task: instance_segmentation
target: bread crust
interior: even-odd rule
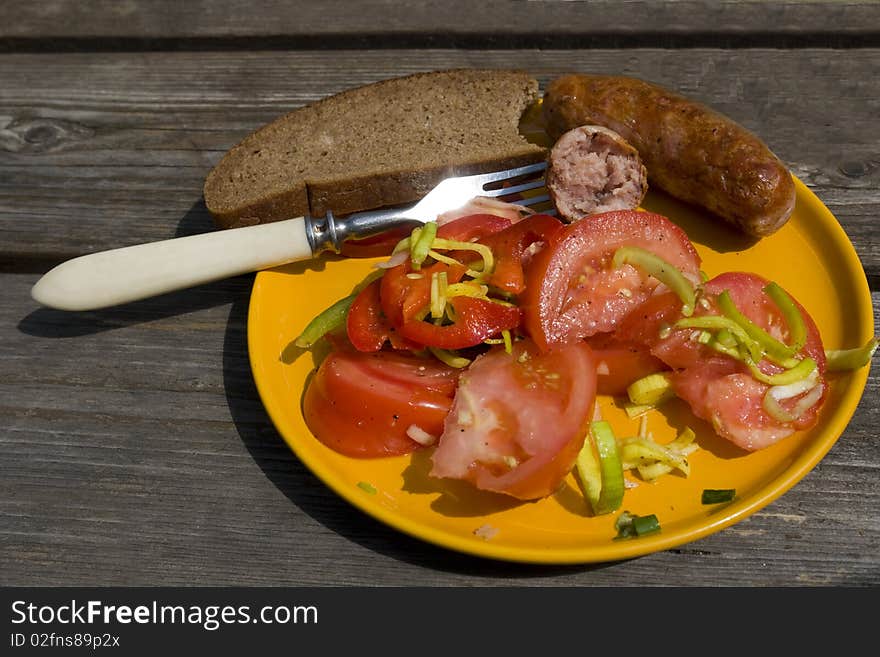
[[[614,130],[637,149],[647,169],[649,181],[677,198],[703,207],[738,227],[748,235],[759,238],[772,234],[788,220],[795,203],[795,187],[789,170],[757,136],[720,113],[653,84],[635,78],[571,74],[555,79],[549,84],[544,97],[543,110],[548,131],[554,139],[570,128],[585,124],[599,124]]]
[[[407,75],[352,89],[289,112],[252,133],[228,151],[205,179],[204,200],[219,229],[279,220],[302,215],[324,216],[328,210],[338,215],[379,207],[414,202],[447,176],[478,173],[545,160],[546,148],[528,142],[518,133],[519,118],[538,97],[538,83],[525,72],[509,70],[456,69]]]

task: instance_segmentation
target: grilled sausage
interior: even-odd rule
[[[647,179],[646,170],[635,148],[614,131],[600,126],[579,126],[564,133],[555,143],[550,154],[547,175],[547,188],[561,218],[570,222],[578,220],[588,215],[613,210],[635,209],[642,201],[647,191]]]
[[[555,139],[575,126],[598,124],[614,130],[637,149],[647,169],[649,181],[674,197],[705,208],[738,227],[747,234],[759,238],[772,234],[788,220],[795,206],[795,187],[789,170],[758,137],[730,119],[709,108],[653,84],[633,78],[604,76],[568,75],[556,79],[549,84],[544,97],[543,110],[548,132]]]

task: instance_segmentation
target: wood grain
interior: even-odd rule
[[[354,52],[138,53],[42,55],[5,55],[0,61],[0,163],[0,269],[7,271],[44,271],[61,260],[83,253],[212,229],[201,195],[203,179],[224,152],[249,132],[293,108],[350,87],[416,71],[453,67],[524,67],[544,82],[564,72],[579,71],[640,76],[670,87],[719,109],[759,134],[829,207],[852,238],[870,278],[880,275],[880,247],[873,226],[879,209],[877,190],[880,179],[880,136],[870,129],[880,112],[875,80],[864,73],[880,69],[880,50],[638,50],[620,51],[378,51]]]
[[[356,85],[418,71],[455,67],[516,67],[531,71],[543,83],[562,73],[580,71],[641,76],[712,105],[759,134],[834,213],[857,249],[873,292],[876,325],[880,296],[880,135],[879,131],[880,7],[870,2],[641,1],[432,3],[367,1],[355,12],[348,2],[236,2],[9,0],[0,4],[0,458],[0,580],[7,585],[109,585],[672,586],[880,586],[879,375],[873,371],[852,422],[818,466],[781,498],[741,523],[694,543],[623,563],[564,567],[531,566],[484,560],[443,550],[393,531],[337,498],[300,463],[273,428],[255,389],[247,358],[246,319],[252,276],[244,276],[90,314],[40,309],[28,296],[40,273],[61,261],[88,252],[212,230],[200,193],[205,176],[225,151],[246,134],[290,109]]]
[[[872,375],[854,420],[819,466],[783,497],[740,524],[689,545],[623,563],[594,566],[542,567],[490,561],[449,552],[404,536],[368,518],[331,493],[291,453],[266,417],[250,375],[246,354],[245,324],[251,277],[247,276],[114,309],[73,315],[36,307],[26,296],[36,276],[4,274],[0,290],[0,408],[4,429],[0,437],[0,570],[7,585],[220,585],[506,585],[627,586],[664,585],[872,586],[880,584],[880,494],[876,485],[880,448],[872,430],[880,421],[877,375]]]
[[[376,0],[265,1],[256,3],[233,0],[180,2],[169,0],[117,2],[113,0],[46,0],[36,3],[25,0],[6,0],[0,8],[0,39],[46,49],[106,43],[116,48],[196,47],[200,45],[258,48],[260,44],[287,48],[351,47],[351,43],[375,48],[390,44],[451,47],[477,47],[481,43],[519,47],[571,45],[575,39],[580,47],[600,44],[618,47],[644,45],[647,39],[667,47],[684,44],[767,44],[768,37],[781,46],[786,37],[800,37],[795,43],[831,42],[834,36],[845,37],[833,42],[846,47],[865,42],[858,37],[877,38],[876,8],[864,1],[790,0],[768,3],[757,0],[674,0],[669,2],[602,0],[581,1],[533,0],[526,2],[503,0],[427,2]]]

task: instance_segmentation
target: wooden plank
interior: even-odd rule
[[[880,195],[879,136],[867,129],[880,113],[875,72],[880,64],[880,49],[847,50],[672,50],[640,49],[624,52],[608,50],[537,51],[465,51],[461,50],[300,52],[85,53],[64,55],[0,54],[0,212],[0,270],[42,272],[59,261],[83,253],[212,229],[200,195],[204,177],[227,149],[252,130],[291,109],[346,88],[412,72],[451,67],[523,67],[545,82],[557,75],[574,70],[638,76],[663,84],[711,105],[759,133],[830,208],[851,237],[872,281],[880,275],[880,252],[875,225]]]
[[[26,295],[37,276],[4,274],[0,280],[0,421],[0,568],[6,585],[339,585],[634,586],[657,585],[705,586],[880,585],[880,495],[875,484],[880,445],[874,438],[880,417],[878,372],[872,372],[864,397],[849,427],[816,469],[780,499],[736,526],[689,545],[623,563],[572,567],[541,567],[493,562],[454,553],[406,537],[368,518],[332,494],[294,457],[273,428],[259,400],[248,368],[245,329],[251,275],[100,312],[69,314],[36,307]],[[880,308],[880,293],[874,293],[874,309]]]
[[[98,39],[111,39],[115,47],[166,47],[177,39],[193,45],[197,40],[214,39],[208,43],[229,45],[234,38],[257,38],[264,44],[289,47],[351,47],[352,43],[376,46],[382,43],[413,43],[413,37],[421,39],[420,45],[479,47],[480,41],[524,47],[522,40],[537,37],[542,45],[570,44],[571,38],[614,37],[617,46],[627,44],[627,37],[653,37],[653,41],[716,44],[718,35],[734,36],[754,45],[765,34],[778,40],[790,34],[811,37],[818,35],[876,36],[878,7],[872,2],[797,0],[769,3],[752,0],[677,0],[670,2],[595,0],[588,2],[487,0],[477,3],[455,0],[440,3],[332,0],[287,2],[276,0],[244,4],[233,0],[180,2],[173,0],[120,2],[100,0],[85,3],[74,0],[46,0],[36,3],[25,0],[8,0],[0,6],[0,39],[14,39],[15,46],[42,40],[36,47],[55,48],[84,40],[92,48]]]

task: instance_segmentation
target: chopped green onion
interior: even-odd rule
[[[675,469],[688,476],[690,471],[688,463],[682,454],[675,451],[646,438],[632,437],[624,440],[621,446],[621,456],[624,469],[637,468],[641,465],[650,465],[656,463],[661,463]],[[646,477],[651,480],[656,477]]]
[[[759,326],[755,324],[738,309],[731,297],[729,291],[725,290],[717,298],[718,305],[724,315],[743,328],[747,335],[759,344],[769,359],[784,367],[791,367],[797,362],[792,359],[798,350],[786,345],[773,337]]]
[[[797,353],[803,348],[806,343],[806,327],[801,313],[797,306],[790,296],[786,293],[784,289],[775,282],[770,282],[764,289],[764,291],[782,312],[788,326],[790,339],[793,341],[788,347],[793,353]]]
[[[353,302],[357,296],[357,291],[333,304],[311,320],[294,342],[297,347],[306,349],[310,347],[327,333],[337,329],[345,324],[347,314]]]
[[[660,524],[655,514],[651,514],[646,516],[641,516],[625,511],[618,518],[615,523],[615,528],[618,533],[615,539],[620,539],[644,536],[661,530]]]
[[[359,481],[357,484],[358,487],[369,494],[374,495],[377,493],[377,489],[373,485],[368,482],[364,481]]]
[[[625,264],[630,264],[644,271],[670,288],[683,301],[682,312],[685,316],[690,316],[693,312],[695,305],[695,290],[690,281],[683,275],[681,271],[652,252],[636,247],[622,247],[617,249],[613,257],[613,264],[616,269]]]
[[[649,411],[654,409],[656,405],[650,404],[637,404],[630,402],[624,403],[624,409],[629,419],[634,419],[645,414]]]
[[[874,337],[861,347],[851,349],[837,350],[826,350],[825,354],[827,361],[827,371],[848,371],[858,369],[868,364],[871,360],[875,351],[880,343],[880,339]]]
[[[623,473],[617,442],[610,424],[605,421],[593,421],[589,433],[576,461],[576,469],[594,514],[599,515],[610,513],[618,508],[622,502],[625,488]],[[595,442],[596,453],[592,450]]]
[[[655,514],[651,514],[647,516],[638,516],[633,518],[632,524],[637,536],[643,536],[650,533],[656,532],[660,530],[660,524]]]
[[[673,327],[678,329],[685,328],[708,329],[719,331],[726,330],[727,334],[721,334],[724,339],[728,334],[747,350],[753,360],[760,361],[763,355],[763,350],[758,342],[750,337],[742,327],[730,318],[716,315],[707,315],[698,317],[684,318],[677,321]],[[720,346],[730,349],[731,346],[720,341],[717,334],[715,340]]]
[[[733,501],[736,493],[735,489],[706,489],[702,491],[701,502],[704,505],[709,505]]]
[[[670,451],[679,456],[683,459],[699,449],[699,447],[695,441],[695,434],[689,427],[685,427],[685,429],[671,442],[663,446],[665,449]],[[674,468],[672,464],[664,462],[658,461],[657,462],[648,464],[642,464],[637,466],[638,474],[646,481],[651,481],[655,480],[661,476],[671,473]],[[684,473],[686,477],[689,474]]]
[[[753,361],[747,360],[746,363],[753,377],[760,382],[773,386],[790,384],[807,378],[817,367],[816,363],[813,359],[808,357],[800,361],[793,367],[777,374],[769,375],[761,371]]]
[[[771,392],[773,388],[771,386],[763,396],[762,405],[764,409],[771,417],[780,422],[785,423],[794,421],[796,418],[786,410]]]
[[[426,222],[422,228],[417,228],[413,230],[410,249],[413,269],[418,270],[426,259],[436,236],[438,225],[436,222]]]
[[[715,340],[721,345],[728,348],[734,348],[738,346],[738,343],[734,335],[726,328],[721,328],[715,336]]]
[[[627,389],[627,393],[630,400],[633,404],[640,405],[656,406],[674,396],[674,393],[668,375],[662,372],[648,375],[632,383]]]

